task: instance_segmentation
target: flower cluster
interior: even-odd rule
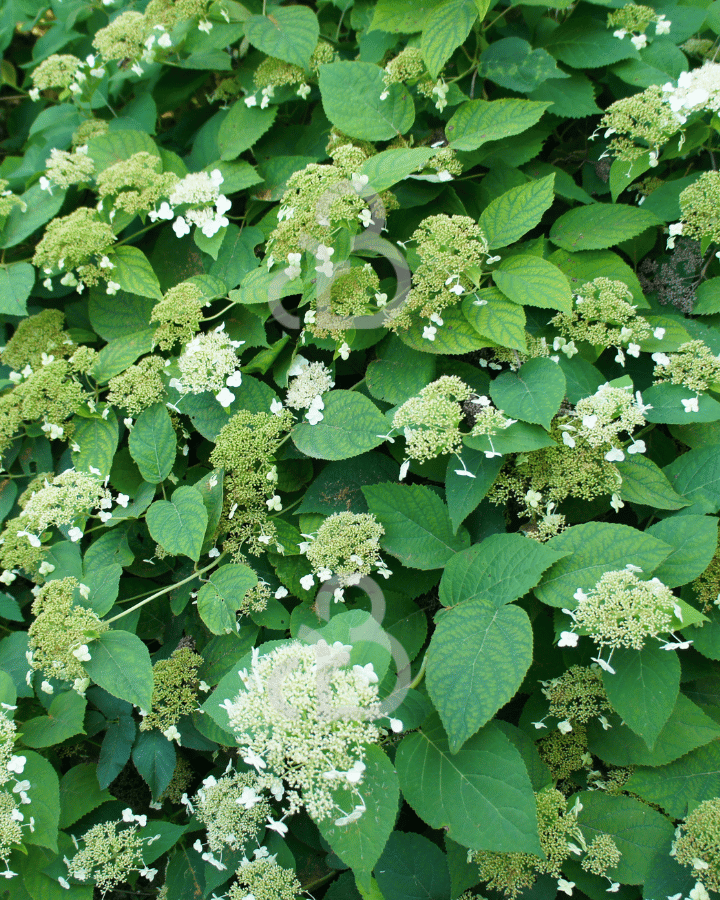
[[[313,425],[322,420],[324,404],[321,396],[335,386],[330,369],[320,362],[309,362],[303,357],[297,354],[288,372],[291,379],[288,384],[285,405],[291,409],[302,410],[307,410],[306,417],[308,422]]]
[[[68,89],[75,80],[76,74],[81,64],[81,60],[77,57],[69,54],[59,55],[53,54],[39,64],[33,71],[31,76],[35,91],[39,91],[56,88]]]
[[[478,865],[480,879],[491,889],[503,893],[506,897],[515,898],[534,884],[539,874],[546,874],[558,879],[558,889],[571,895],[574,884],[561,877],[563,865],[574,856],[583,857],[589,861],[584,868],[597,874],[606,875],[608,869],[615,867],[620,859],[620,853],[608,835],[598,835],[604,839],[596,844],[597,838],[588,847],[576,819],[582,807],[578,800],[570,810],[564,795],[554,788],[546,788],[535,795],[540,843],[546,859],[524,853],[502,853],[486,851],[468,851],[468,861]]]
[[[443,376],[424,387],[418,396],[408,399],[393,415],[393,429],[402,430],[406,441],[406,454],[409,459],[424,461],[446,453],[457,454],[462,446],[462,435],[459,427],[463,419],[463,409],[461,404],[473,396],[472,389],[457,376]]]
[[[566,610],[573,620],[573,626],[570,632],[563,632],[561,644],[573,646],[577,643],[577,630],[590,636],[600,648],[607,646],[612,650],[623,647],[641,650],[648,637],[656,637],[662,633],[671,633],[674,616],[682,621],[680,608],[672,591],[657,578],[646,581],[640,580],[636,574],[637,567],[630,565],[625,570],[605,572],[592,590],[587,593],[579,588],[574,595],[578,606],[572,611]],[[687,646],[691,642],[681,643],[665,643],[665,649],[675,649]],[[605,670],[614,673],[608,662],[595,659]]]
[[[321,583],[335,578],[341,588],[335,592],[337,601],[343,598],[342,588],[360,583],[361,579],[375,571],[387,578],[391,574],[381,558],[379,540],[386,531],[372,514],[344,512],[334,514],[325,519],[315,535],[303,535],[309,539],[300,545],[312,567],[314,574]],[[302,580],[310,586],[313,582],[313,576],[307,576]]]
[[[197,226],[207,238],[213,237],[221,228],[228,226],[229,221],[225,215],[233,204],[219,191],[224,179],[219,169],[214,169],[210,172],[189,173],[181,180],[176,182],[166,202],[162,203],[159,209],[151,211],[149,217],[153,221],[160,219],[172,219],[176,212],[176,207],[182,207],[182,214],[177,216],[173,224],[173,229],[178,238],[190,233],[191,225]]]
[[[32,264],[42,267],[48,278],[44,286],[52,290],[51,276],[65,270],[68,285],[75,279],[78,291],[82,293],[83,285],[96,285],[101,279],[110,282],[111,261],[108,256],[116,237],[110,224],[101,220],[98,211],[81,206],[69,215],[53,219],[48,225],[42,239],[36,248]],[[113,291],[108,283],[109,292]]]
[[[620,160],[632,161],[642,156],[650,151],[650,162],[656,164],[660,150],[680,128],[682,124],[682,117],[672,109],[662,88],[658,86],[652,86],[641,92],[616,101],[608,107],[600,124],[606,138],[613,136],[607,151]]]
[[[469,271],[480,269],[489,255],[487,240],[479,225],[470,217],[438,215],[425,218],[410,239],[415,242],[420,263],[413,273],[411,289],[403,305],[392,312],[387,321],[387,327],[395,331],[409,328],[415,313],[430,321],[423,335],[428,340],[435,340],[436,329],[444,324],[440,315],[445,308],[457,304],[458,298],[470,291],[473,285]]]
[[[234,401],[235,396],[229,388],[239,386],[242,381],[236,350],[245,342],[233,340],[224,332],[224,323],[210,332],[198,335],[186,344],[178,360],[180,378],[172,378],[169,385],[183,394],[191,393],[196,394],[210,391],[216,394],[216,398],[221,405],[227,407]]]
[[[173,190],[179,179],[174,173],[162,173],[162,163],[159,156],[144,151],[139,152],[104,169],[97,179],[97,192],[100,198],[100,209],[107,207],[113,210],[121,210],[130,214],[143,213],[154,208],[160,198],[166,196]]]
[[[695,392],[705,391],[714,385],[720,383],[720,358],[714,355],[702,340],[695,340],[682,344],[675,353],[668,354],[660,353],[652,354],[655,362],[654,377],[656,383],[668,382],[681,385]]]
[[[209,303],[199,287],[191,281],[184,281],[169,289],[158,303],[154,307],[151,314],[151,321],[160,323],[153,337],[154,344],[165,350],[171,349],[176,342],[186,343],[192,340],[199,329],[202,318],[202,310]]]
[[[720,242],[720,214],[717,209],[720,202],[720,173],[712,171],[702,173],[699,178],[682,191],[680,195],[681,222],[669,226],[670,239],[667,244],[672,247],[672,238],[678,234],[697,239],[708,239],[715,243]]]
[[[583,284],[577,296],[571,313],[559,313],[551,321],[565,337],[569,339],[572,345],[552,346],[556,350],[561,349],[568,357],[574,349],[574,341],[585,341],[602,348],[614,346],[617,350],[616,360],[624,365],[625,359],[623,348],[630,355],[637,357],[640,352],[640,342],[652,336],[652,329],[645,319],[636,313],[636,307],[631,304],[632,294],[623,282],[601,277],[591,282]]]
[[[128,809],[123,812],[123,822],[105,822],[94,825],[79,839],[84,846],[70,859],[64,859],[70,877],[78,881],[87,882],[96,886],[103,894],[125,881],[132,872],[136,871],[151,881],[157,873],[155,869],[149,869],[143,862],[143,848],[152,842],[154,838],[144,839],[136,832],[138,823],[146,824],[146,816],[133,816],[132,811]],[[69,889],[71,885],[62,877],[58,879],[62,887]],[[119,828],[123,823],[133,823],[127,828]]]
[[[293,871],[282,867],[278,864],[274,856],[259,856],[251,861],[244,859],[236,873],[237,883],[231,889],[228,895],[228,900],[246,900],[251,897],[255,900],[300,900],[302,888]]]
[[[693,872],[704,888],[720,892],[720,797],[702,801],[676,829],[671,853],[681,865],[691,867]]]
[[[52,193],[52,188],[56,186],[64,189],[76,184],[82,184],[91,181],[95,176],[95,166],[93,160],[87,155],[87,147],[80,147],[71,153],[52,148],[50,157],[46,160],[46,174],[40,180],[41,187]]]
[[[709,110],[715,112],[720,111],[720,64],[708,61],[701,68],[679,74],[676,86],[669,82],[662,86],[666,101],[671,109],[678,114],[682,123],[694,112]]]
[[[17,727],[9,715],[16,707],[2,702],[0,713],[0,860],[6,865],[6,870],[0,874],[9,879],[16,875],[9,868],[9,859],[13,849],[22,843],[24,827],[33,833],[35,821],[31,815],[26,823],[21,807],[31,802],[27,792],[32,786],[28,780],[17,778],[23,773],[27,757],[14,754]]]
[[[128,416],[134,417],[147,408],[164,399],[165,395],[165,384],[163,378],[163,374],[165,370],[165,360],[158,356],[147,356],[118,375],[110,379],[107,400],[109,404],[123,408],[127,411]]]
[[[4,179],[0,179],[0,220],[4,220],[12,211],[16,206],[20,206],[22,211],[26,211],[27,205],[8,188],[9,182]]]
[[[170,740],[181,742],[175,726],[183,716],[190,715],[198,706],[197,701],[199,685],[197,677],[197,672],[203,659],[188,647],[178,647],[168,659],[160,660],[153,665],[153,690],[151,711],[144,716],[140,725],[140,731],[158,729]]]
[[[263,553],[271,542],[276,543],[276,529],[269,517],[270,509],[282,508],[279,496],[275,492],[277,470],[273,463],[273,457],[293,423],[292,413],[282,409],[278,414],[266,413],[253,413],[242,409],[221,429],[210,457],[213,467],[225,469],[223,514],[219,526],[219,534],[227,535],[223,548],[242,560],[242,546],[247,542],[250,550],[257,554]]]
[[[692,588],[705,613],[709,612],[713,606],[720,606],[720,532],[718,538],[718,546],[712,559],[703,573],[692,582]]]
[[[33,670],[40,670],[48,678],[55,678],[71,683],[77,692],[83,694],[89,683],[86,671],[82,663],[92,658],[87,644],[109,629],[108,625],[100,620],[92,610],[80,605],[79,600],[87,590],[73,576],[51,581],[41,588],[31,608],[35,618],[29,629],[28,662]]]
[[[598,667],[589,667],[574,665],[560,676],[548,681],[542,682],[542,693],[549,702],[548,716],[560,719],[559,730],[566,731],[572,729],[572,723],[586,724],[594,718],[600,718],[611,709]]]
[[[33,370],[48,362],[51,355],[53,359],[67,358],[74,353],[76,346],[68,332],[63,329],[65,319],[61,310],[47,309],[21,321],[2,352],[1,358],[3,363],[17,372],[28,366]],[[11,380],[17,380],[11,374]]]
[[[379,279],[369,262],[363,265],[335,267],[332,262],[327,260],[334,276],[328,290],[320,291],[313,308],[306,314],[305,319],[309,331],[316,337],[324,337],[331,336],[337,341],[345,339],[347,331],[354,327],[353,318],[372,314],[383,308],[387,298],[379,291],[380,285]],[[321,245],[316,254],[316,259],[322,263],[326,251],[329,257],[334,251]],[[366,220],[372,225],[372,219]]]
[[[653,8],[633,3],[628,3],[621,8],[609,13],[607,23],[608,27],[614,29],[614,36],[622,39],[630,34],[632,43],[638,50],[647,46],[648,41],[645,33],[650,24],[655,24],[655,35],[661,35],[668,34],[672,23],[663,15],[657,14]]]
[[[111,504],[111,495],[98,476],[94,474],[70,469],[56,476],[49,483],[45,478],[43,486],[26,496],[19,517],[23,522],[30,536],[40,537],[47,529],[71,524],[79,517],[85,515],[95,508],[108,508]]]
[[[225,847],[236,851],[257,837],[264,828],[266,821],[272,810],[267,800],[257,788],[257,780],[254,773],[237,773],[229,765],[226,771],[219,779],[211,775],[205,778],[200,789],[190,802],[189,809],[193,809],[198,820],[205,826],[207,834],[207,844],[211,853],[221,858]],[[279,784],[275,786],[276,793],[282,790]]]
[[[592,758],[588,751],[587,730],[585,726],[577,724],[570,730],[554,730],[539,740],[536,745],[539,755],[548,768],[555,781],[567,783],[573,773],[590,768],[592,763]]]
[[[414,82],[427,75],[423,54],[419,47],[406,47],[395,57],[386,64],[383,73],[383,79],[386,85],[401,83]]]
[[[271,790],[279,778],[287,784],[287,816],[304,806],[309,814],[319,821],[335,815],[338,826],[360,818],[366,807],[357,786],[362,780],[364,769],[364,745],[378,741],[382,733],[371,721],[380,715],[377,688],[378,679],[371,664],[350,666],[350,647],[337,643],[331,646],[322,640],[314,645],[304,645],[297,641],[288,642],[261,656],[258,650],[253,650],[250,669],[240,673],[245,689],[234,700],[225,702],[231,728],[235,731],[244,761],[258,770],[258,787]],[[333,795],[335,786],[351,790],[358,800],[354,810],[347,812],[338,807]]]

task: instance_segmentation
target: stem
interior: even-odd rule
[[[413,689],[417,688],[422,681],[424,677],[426,668],[427,660],[427,652],[423,658],[422,664],[418,673],[409,685],[409,689]]]
[[[152,594],[143,600],[113,617],[107,620],[104,620],[106,624],[110,624],[115,621],[142,607],[151,601],[193,580],[218,565],[224,554],[222,554],[209,564],[181,581],[166,587]]]
[[[124,239],[119,241],[114,245],[115,247],[123,245],[128,242],[136,238],[145,233],[154,227],[156,223],[151,223],[153,224],[148,225],[136,232],[132,235]]]
[[[333,871],[322,877],[313,881],[308,884],[303,886],[303,891],[308,892],[312,889],[314,889],[323,885],[335,877],[339,872]]]
[[[213,320],[221,316],[233,308],[236,302],[231,303],[219,312],[211,316],[202,319],[201,322],[208,322]]]

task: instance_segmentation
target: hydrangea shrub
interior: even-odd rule
[[[720,177],[720,11],[708,0],[637,4],[619,0],[333,0],[304,5],[263,0],[7,0],[0,10],[0,325],[0,876],[5,900],[300,900],[468,900],[472,898],[706,900],[720,895]]]

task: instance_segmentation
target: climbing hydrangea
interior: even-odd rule
[[[254,649],[250,669],[239,673],[245,689],[233,700],[225,703],[230,725],[236,734],[242,758],[258,770],[258,787],[270,790],[279,777],[286,785],[286,816],[303,807],[318,821],[334,816],[338,826],[359,818],[366,809],[361,790],[365,761],[364,746],[379,741],[382,732],[372,721],[379,716],[377,676],[371,664],[350,666],[350,647],[337,643],[331,646],[321,639],[316,645],[304,645],[297,641],[286,643],[262,656]],[[333,787],[349,788],[358,800],[353,811],[339,809],[333,796]]]
[[[713,798],[702,802],[680,823],[675,832],[671,853],[680,864],[691,868],[696,878],[705,888],[715,891],[720,891],[720,798]]]
[[[172,739],[177,729],[173,728],[183,716],[189,715],[197,708],[198,686],[197,672],[202,662],[202,658],[188,647],[180,647],[167,659],[157,661],[153,667],[153,685],[152,708],[143,718],[140,727],[141,731],[157,729],[163,732],[168,739]]]
[[[334,514],[325,519],[316,533],[308,536],[308,541],[300,545],[321,583],[335,577],[342,587],[358,584],[363,577],[377,570],[379,574],[389,577],[390,573],[381,558],[379,541],[386,529],[371,514],[343,512]]]

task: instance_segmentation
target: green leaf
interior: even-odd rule
[[[30,803],[21,807],[27,821],[34,817],[34,831],[23,830],[23,842],[50,849],[57,853],[58,826],[60,815],[59,783],[57,774],[50,762],[32,751],[27,751],[23,754],[26,758],[22,778],[30,781],[32,789],[28,791]]]
[[[533,49],[528,42],[517,37],[508,37],[493,42],[480,56],[479,72],[494,83],[510,90],[525,93],[532,91],[547,80],[567,77],[566,73],[559,69],[554,58],[545,49]]]
[[[484,453],[465,446],[460,454],[464,468],[459,468],[457,457],[451,456],[448,460],[445,483],[447,503],[454,534],[469,514],[474,511],[485,496],[494,482],[503,464],[502,458],[487,459]],[[470,472],[474,478],[463,474],[464,470]]]
[[[430,148],[392,149],[383,151],[371,157],[364,162],[359,173],[367,176],[369,180],[366,190],[378,192],[385,190],[393,186],[421,168],[433,154]]]
[[[388,422],[370,399],[359,393],[339,389],[326,394],[322,420],[314,425],[300,423],[292,430],[292,439],[297,448],[308,456],[319,459],[339,460],[357,456],[382,444],[388,431]]]
[[[479,600],[498,607],[522,597],[540,581],[542,573],[562,557],[546,544],[540,544],[518,534],[495,534],[454,556],[445,567],[439,589],[439,600],[445,607],[454,607],[466,601]]]
[[[433,357],[407,347],[395,335],[391,336],[377,347],[377,359],[370,362],[367,369],[366,380],[369,392],[376,398],[398,406],[419,393],[422,388],[432,381],[435,375],[436,361]]]
[[[720,420],[720,403],[709,395],[702,393],[697,397],[698,411],[687,411],[681,400],[691,400],[696,398],[696,392],[678,384],[665,383],[652,385],[643,392],[643,400],[652,406],[645,415],[646,421],[667,424],[676,424],[681,425],[696,422],[712,422]]]
[[[334,823],[337,816],[333,814],[318,822],[320,832],[336,855],[359,876],[369,877],[379,858],[392,831],[397,815],[399,799],[399,784],[395,768],[383,751],[375,745],[368,745],[365,749],[365,770],[362,783],[362,797],[367,808],[358,821],[337,827]],[[349,789],[338,788],[333,794],[336,805],[343,810],[351,810],[357,802],[356,797]]]
[[[470,739],[457,754],[452,755],[438,715],[433,714],[420,730],[404,738],[397,751],[396,765],[403,795],[419,816],[434,829],[445,828],[452,839],[471,849],[501,852],[526,852],[540,856],[535,799],[525,766],[518,751],[494,723],[490,723]]]
[[[442,0],[380,0],[375,7],[370,30],[381,30],[392,34],[401,33],[411,34],[422,31],[423,25],[429,13]]]
[[[648,643],[640,650],[621,648],[614,650],[612,662],[616,675],[603,671],[603,681],[611,706],[623,719],[626,725],[644,740],[651,750],[673,711],[678,697],[680,681],[680,664],[676,653],[663,650],[659,645]]]
[[[462,302],[462,313],[476,332],[483,338],[497,346],[527,352],[525,329],[526,319],[524,308],[506,297],[499,289],[492,287],[482,289],[466,297]]]
[[[270,56],[301,67],[308,70],[311,56],[318,42],[319,34],[319,25],[316,14],[309,8],[304,6],[276,7],[267,15],[253,15],[245,21],[245,36],[250,44]]]
[[[428,16],[424,24],[421,43],[421,47],[425,64],[433,79],[437,79],[438,75],[455,50],[466,40],[474,23],[478,16],[478,11],[473,0],[443,0]]]
[[[23,735],[22,740],[25,745],[34,748],[48,747],[62,742],[68,738],[83,732],[83,723],[86,705],[86,700],[73,690],[69,690],[57,695],[52,700],[47,715],[36,717],[25,722],[22,728]]]
[[[445,323],[438,329],[434,340],[430,341],[422,337],[425,323],[418,321],[412,325],[408,330],[400,332],[399,336],[403,344],[423,353],[436,355],[445,354],[451,355],[468,353],[489,346],[490,342],[479,335],[466,318],[459,307],[449,307],[443,310],[442,317]]]
[[[566,607],[573,609],[577,604],[573,596],[578,587],[585,591],[593,588],[605,572],[624,569],[627,563],[639,566],[645,574],[650,574],[670,555],[671,547],[649,534],[624,525],[598,522],[592,522],[571,527],[549,541],[546,546],[553,551],[570,553],[570,555],[554,564],[534,592],[543,603],[559,608]]]
[[[493,278],[498,288],[509,298],[517,304],[533,306],[570,313],[572,293],[567,279],[560,269],[552,263],[540,258],[522,255],[507,257],[493,273]]]
[[[64,829],[70,826],[103,803],[113,799],[112,795],[99,787],[96,766],[92,763],[81,763],[68,770],[63,776],[60,782],[60,827]]]
[[[716,513],[720,507],[720,456],[715,446],[691,449],[692,450],[679,456],[671,463],[663,469],[671,485],[676,491],[693,505],[693,512],[702,513]]]
[[[573,292],[578,292],[584,283],[592,280],[597,277],[605,277],[621,281],[628,287],[632,294],[633,300],[639,308],[647,308],[648,304],[644,297],[641,286],[634,271],[616,254],[610,251],[594,250],[574,253],[558,250],[549,257],[549,261],[557,265],[567,278]]]
[[[503,410],[506,416],[536,424],[549,428],[553,417],[557,412],[565,395],[565,376],[558,365],[546,358],[534,358],[525,363],[515,372],[506,372],[502,374],[491,383],[490,396],[497,407]]]
[[[51,196],[40,188],[39,184],[34,184],[24,193],[20,197],[25,206],[14,205],[3,226],[0,230],[0,248],[7,249],[22,243],[44,224],[58,214],[65,200],[66,191],[55,188]]]
[[[550,104],[542,102],[514,99],[503,99],[494,101],[472,100],[462,104],[451,118],[445,129],[446,136],[452,149],[468,151],[477,149],[484,143],[499,140],[522,133],[537,123]]]
[[[670,588],[674,588],[690,582],[702,574],[710,563],[718,546],[718,524],[715,518],[693,515],[683,515],[665,519],[647,528],[647,533],[659,539],[673,548],[668,557],[656,568],[654,575]]]
[[[145,255],[139,248],[132,246],[119,246],[111,253],[111,260],[114,265],[112,272],[112,280],[118,283],[121,289],[129,293],[151,298],[162,299],[162,293],[158,279],[150,263]]]
[[[166,896],[167,900],[201,900],[205,895],[205,872],[206,866],[199,852],[192,847],[180,844],[170,858],[165,875],[165,884],[168,888]]]
[[[111,630],[104,633],[89,645],[91,659],[83,664],[92,681],[114,696],[127,701],[147,711],[151,710],[153,686],[153,674],[148,650],[142,640],[132,633],[118,630]]]
[[[408,131],[416,118],[411,93],[402,84],[385,85],[381,68],[373,64],[357,61],[339,61],[330,64],[322,65],[319,70],[319,83],[324,111],[329,120],[340,130],[350,137],[369,141],[389,140]],[[386,90],[388,95],[384,100],[379,99]],[[347,103],[348,97],[353,97],[353,103]]]
[[[618,40],[606,26],[605,22],[588,16],[578,15],[563,23],[553,31],[545,46],[546,50],[562,62],[576,69],[596,68],[614,63],[629,57],[638,58],[638,53],[630,41]]]
[[[720,312],[720,278],[716,277],[703,282],[698,286],[696,292],[692,310],[693,315],[711,315]]]
[[[160,731],[153,729],[139,734],[132,751],[132,758],[137,770],[150,788],[154,800],[158,800],[167,787],[171,780],[176,766],[176,753],[174,743],[166,738]]]
[[[234,160],[242,153],[251,147],[267,132],[274,123],[277,113],[277,107],[272,106],[263,110],[258,107],[248,107],[243,100],[238,100],[230,109],[220,126],[217,139],[222,160]]]
[[[489,437],[485,436],[464,437],[464,445],[487,452],[496,451],[504,455],[510,453],[525,452],[555,446],[555,442],[542,426],[522,422],[518,422]]]
[[[109,295],[99,288],[90,288],[89,315],[92,327],[104,340],[108,342],[150,329],[150,317],[155,303],[152,298],[142,297],[122,291],[114,295]],[[156,328],[152,325],[153,333]]]
[[[438,614],[434,633],[427,651],[426,681],[430,696],[441,717],[448,739],[451,753],[456,753],[473,733],[489,721],[517,692],[532,661],[533,638],[531,624],[525,611],[515,606],[497,606],[486,599],[468,601],[459,606]]]
[[[185,555],[197,562],[200,556],[208,519],[208,514],[201,495],[195,488],[184,486],[176,489],[173,493],[170,501],[163,500],[154,502],[147,511],[146,520],[151,536],[171,555]]]
[[[440,848],[427,838],[415,833],[407,833],[396,831],[391,834],[376,868],[376,879],[384,900],[446,900],[450,895],[450,878],[446,856]]]
[[[684,818],[693,805],[720,796],[720,743],[713,741],[664,766],[656,767],[637,767],[626,784],[626,788],[651,803],[659,805],[674,819]]]
[[[606,762],[616,766],[639,765],[660,766],[668,763],[699,747],[717,739],[720,735],[720,726],[680,692],[673,712],[658,737],[652,750],[614,714],[607,715],[612,728],[605,730],[595,719],[588,724],[588,744],[590,752]]]
[[[130,453],[145,481],[155,485],[162,482],[169,474],[175,461],[177,441],[170,416],[164,403],[157,403],[141,412],[128,438]]]
[[[600,115],[602,111],[595,102],[596,84],[584,75],[574,71],[571,76],[563,79],[553,78],[540,85],[531,92],[529,96],[533,100],[550,102],[548,111],[555,115],[570,118],[583,118],[587,116]],[[567,177],[568,173],[562,172]]]
[[[304,513],[321,513],[325,515],[343,511],[367,513],[368,507],[362,492],[362,486],[392,481],[398,470],[397,464],[388,457],[374,451],[364,455],[353,458],[351,462],[337,462],[328,464],[307,488],[297,512]]]
[[[108,343],[99,353],[91,371],[93,378],[101,385],[107,384],[111,378],[123,372],[141,356],[149,352],[152,348],[154,329],[151,327],[139,332],[121,337]]]
[[[487,237],[490,249],[505,247],[518,240],[531,229],[538,225],[543,215],[553,203],[555,174],[510,189],[492,201],[480,216],[479,225]]]
[[[80,447],[80,451],[72,451],[72,457],[73,463],[77,471],[89,472],[91,467],[98,469],[103,477],[109,476],[111,470],[119,439],[119,428],[117,418],[114,412],[111,408],[105,419],[101,414],[90,416],[86,418],[77,417],[73,420],[74,428],[72,439],[72,443]]]
[[[411,568],[426,570],[440,568],[448,562],[454,554],[468,546],[470,537],[463,528],[454,536],[447,507],[434,491],[424,486],[395,484],[368,485],[362,489],[370,511],[384,527],[385,533],[381,540],[382,548],[398,558],[405,565]]]
[[[0,315],[23,316],[27,315],[27,301],[35,281],[35,268],[27,262],[20,262],[0,267]]]
[[[655,214],[638,207],[620,204],[606,204],[596,203],[573,209],[559,217],[550,229],[549,238],[556,245],[568,251],[577,251],[609,248],[637,236],[647,229],[663,223]]]
[[[625,460],[615,464],[622,478],[622,482],[619,486],[618,491],[623,500],[649,506],[654,508],[676,510],[688,505],[673,489],[666,477],[653,461],[638,454],[633,456],[627,455]]]
[[[106,731],[102,744],[96,774],[100,788],[107,788],[122,770],[130,758],[132,748],[136,733],[136,724],[130,715],[120,715],[117,722],[111,722]]]
[[[213,573],[199,591],[197,601],[198,613],[211,632],[217,635],[235,632],[237,623],[237,612],[246,592],[257,584],[258,580],[256,573],[247,566],[239,564],[228,564],[222,566]]]
[[[93,160],[98,173],[117,163],[125,162],[130,156],[140,152],[148,153],[159,158],[161,153],[152,137],[143,131],[125,128],[110,131],[92,138],[88,144],[88,156]]]
[[[612,870],[615,878],[623,884],[643,884],[656,848],[669,840],[673,833],[673,825],[666,817],[636,799],[619,795],[610,795],[601,791],[580,793],[582,808],[578,815],[578,822],[588,843],[599,834],[608,834],[614,840],[621,855],[618,865]]]

